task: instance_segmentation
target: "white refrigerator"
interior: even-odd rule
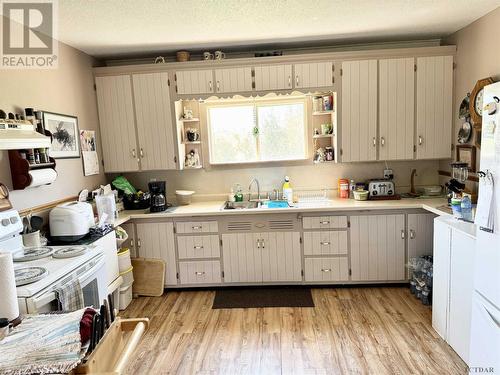
[[[482,137],[480,153],[480,163],[481,175],[479,185],[479,196],[475,222],[478,227],[477,235],[474,277],[474,283],[469,364],[471,371],[482,373],[489,373],[500,374],[500,82],[485,86],[483,93]]]

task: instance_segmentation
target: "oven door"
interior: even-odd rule
[[[101,255],[87,264],[93,262],[94,264],[86,270],[79,268],[63,279],[63,283],[58,285],[57,284],[49,288],[45,291],[31,298],[26,299],[26,303],[27,313],[31,314],[49,312],[58,310],[58,302],[55,294],[54,289],[78,277],[83,293],[85,306],[92,306],[95,308],[99,308],[103,300],[107,298],[107,290],[106,271],[104,257]]]

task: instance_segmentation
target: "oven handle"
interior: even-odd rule
[[[40,296],[32,299],[33,306],[37,311],[40,306],[45,305],[56,299],[56,295],[54,291],[51,291]],[[93,267],[83,274],[78,277],[78,279],[80,282],[87,279],[89,277],[104,265],[104,258],[102,257]]]

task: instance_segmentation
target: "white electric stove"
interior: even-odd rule
[[[22,223],[17,211],[13,210],[0,212],[0,251],[7,251],[13,254],[15,274],[20,277],[16,279],[17,291],[20,313],[37,313],[57,310],[58,306],[54,290],[63,286],[74,280],[78,279],[82,288],[86,306],[93,305],[98,308],[107,295],[107,278],[103,250],[97,245],[77,246],[43,246],[39,254],[32,248],[24,249],[22,242],[22,238],[19,234],[22,230]],[[31,282],[30,276],[33,276],[35,281]]]

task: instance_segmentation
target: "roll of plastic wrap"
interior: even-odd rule
[[[29,172],[30,176],[31,176],[32,180],[29,186],[30,187],[34,187],[49,184],[55,181],[57,177],[57,173],[54,169],[50,168],[45,168],[43,169],[33,170]]]
[[[19,316],[19,308],[17,298],[13,261],[11,253],[0,252],[0,317],[12,320]]]

